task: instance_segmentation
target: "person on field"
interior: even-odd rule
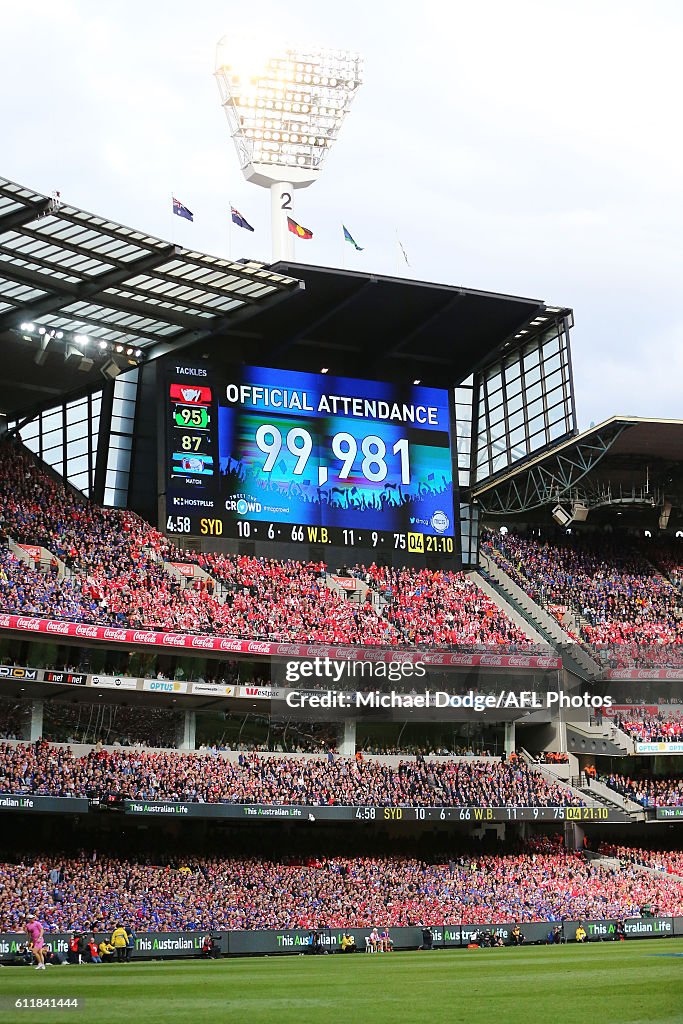
[[[120,925],[112,932],[111,942],[115,950],[117,962],[121,963],[125,962],[127,957],[128,937],[125,927]]]
[[[79,942],[80,936],[76,933],[74,933],[69,940],[68,945],[68,963],[72,965],[78,964],[80,962],[79,957]]]
[[[31,951],[36,962],[36,970],[45,970],[44,958],[45,950],[44,946],[43,925],[34,915],[29,915],[26,924],[26,931],[29,939],[28,948]]]
[[[89,962],[96,964],[101,964],[102,960],[99,951],[99,947],[93,935],[88,942],[87,947],[89,955]]]
[[[127,925],[125,929],[127,941],[126,944],[126,962],[131,962],[135,948],[136,934],[130,925]]]
[[[579,923],[575,933],[575,939],[577,943],[585,943],[587,940],[587,934],[582,924],[583,923]]]
[[[116,951],[112,943],[104,939],[99,945],[99,953],[102,963],[110,963],[114,961],[116,956]]]

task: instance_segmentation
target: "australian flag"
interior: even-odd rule
[[[254,229],[235,207],[231,206],[231,217],[233,222],[239,227],[247,230],[253,232]]]
[[[188,208],[183,205],[174,197],[172,198],[173,208],[173,213],[190,221],[193,222],[193,214]]]

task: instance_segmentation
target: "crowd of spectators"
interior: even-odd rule
[[[308,641],[347,644],[505,646],[513,650],[533,648],[528,638],[466,574],[441,570],[362,566],[348,569],[382,597],[379,608],[370,600],[355,604],[326,586],[324,563],[180,551],[158,531],[127,510],[103,509],[63,485],[15,441],[0,444],[0,528],[3,536],[24,544],[43,546],[68,568],[64,577],[55,560],[42,571],[0,549],[0,609],[72,620],[187,632],[207,632],[298,642]],[[483,549],[536,600],[553,610],[568,609],[577,618],[583,640],[596,648],[618,652],[619,664],[642,664],[646,649],[648,663],[670,662],[672,649],[683,648],[683,599],[678,551],[653,548],[645,554],[605,537],[566,536],[558,544],[512,533],[485,532]],[[169,571],[163,561],[195,563],[208,574],[189,582]]]
[[[393,645],[400,642],[400,636],[387,619],[378,615],[370,603],[353,604],[344,597],[328,588],[325,581],[326,567],[323,562],[305,562],[207,553],[195,555],[199,565],[222,583],[227,589],[226,599],[219,616],[221,631],[241,636],[262,636],[274,640]]]
[[[432,742],[426,741],[420,744],[412,743],[390,744],[392,743],[367,740],[361,742],[359,749],[365,754],[385,756],[410,755],[421,757],[436,755],[441,756],[468,757],[488,757],[495,756],[495,752],[481,746],[478,742],[467,744]]]
[[[683,807],[683,778],[658,778],[654,777],[634,778],[616,773],[602,777],[602,782],[622,795],[647,808],[653,808],[667,806]]]
[[[386,603],[382,612],[408,644],[483,645],[506,645],[512,648],[530,648],[531,641],[466,574],[443,570],[398,568],[373,564],[352,569],[352,573],[380,593]]]
[[[536,763],[551,764],[569,764],[569,757],[568,753],[559,751],[542,751],[533,758]]]
[[[379,761],[335,756],[331,751],[326,758],[301,759],[241,753],[238,760],[174,751],[148,751],[125,748],[112,750],[94,749],[84,755],[75,755],[70,749],[40,741],[29,745],[0,743],[0,792],[72,797],[127,798],[145,800],[244,804],[353,805],[395,806],[400,805],[439,806],[578,806],[582,802],[567,788],[548,780],[517,759],[507,762],[455,761],[402,761],[395,767]]]
[[[12,554],[7,547],[0,547],[0,609],[31,616],[49,614],[57,618],[96,623],[106,623],[110,621],[105,610],[92,597],[83,593],[82,583],[76,578],[60,579],[52,571],[44,572]]]
[[[143,862],[88,852],[75,859],[57,856],[0,864],[0,931],[19,930],[28,912],[36,913],[48,931],[110,930],[123,920],[137,930],[223,930],[422,925],[426,923],[461,924],[638,917],[644,905],[656,906],[660,914],[683,915],[683,881],[652,875],[625,862],[620,870],[609,870],[577,853],[558,851],[503,856],[460,857],[436,863],[405,857],[307,858],[298,863],[240,857]]]
[[[683,643],[683,604],[679,590],[637,550],[612,541],[606,535],[594,540],[589,536],[567,536],[559,543],[521,536],[511,532],[489,531],[484,534],[483,550],[538,603],[555,609],[565,607],[572,610],[579,618],[583,640],[596,647],[627,645],[679,645]]]
[[[0,697],[0,738],[17,740],[26,735],[27,724],[30,708],[27,702],[5,697]]]
[[[182,716],[171,710],[164,708],[141,706],[134,707],[117,704],[68,703],[45,700],[43,708],[43,720],[42,735],[45,740],[58,743],[92,744],[166,748],[176,746],[182,723]]]
[[[635,709],[633,713],[620,713],[615,719],[615,724],[627,734],[639,742],[662,742],[667,743],[683,741],[683,716],[670,713],[653,715],[646,712],[638,713]]]
[[[188,632],[208,632],[288,641],[397,646],[412,644],[508,645],[529,649],[529,640],[464,573],[358,568],[386,598],[386,607],[379,613],[370,600],[357,604],[326,586],[324,563],[181,551],[155,529],[127,510],[103,509],[62,485],[16,442],[7,441],[0,445],[0,524],[5,536],[19,543],[42,546],[57,557],[46,573],[27,566],[5,551],[0,562],[0,609],[79,621]],[[170,571],[164,562],[193,562],[209,574],[189,582]],[[67,577],[62,577],[56,559],[67,566]]]
[[[619,845],[608,843],[602,843],[599,848],[599,852],[606,856],[618,858],[623,866],[635,865],[674,875],[683,881],[683,851],[665,851]]]

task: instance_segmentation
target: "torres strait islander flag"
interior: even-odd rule
[[[306,240],[313,238],[313,232],[297,223],[296,221],[289,217],[287,217],[288,230],[300,238]]]

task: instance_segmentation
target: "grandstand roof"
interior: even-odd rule
[[[228,326],[225,334],[231,338],[230,357],[261,365],[313,371],[326,367],[333,373],[358,377],[404,380],[416,376],[426,384],[441,386],[462,381],[474,370],[493,361],[500,352],[523,342],[514,336],[524,329],[523,343],[532,340],[535,331],[547,330],[551,320],[571,317],[571,309],[547,306],[540,300],[486,292],[460,287],[295,263],[275,263],[271,270],[304,281],[305,288],[289,301],[273,309],[256,308],[236,326]],[[201,356],[205,350],[198,344],[188,355]],[[532,324],[539,315],[544,321]]]
[[[683,508],[683,420],[615,416],[538,455],[530,457],[513,468],[472,488],[472,494],[485,514],[517,514],[536,510],[560,503],[584,502],[593,511],[661,509],[665,501],[679,509]]]
[[[116,345],[129,346],[157,355],[200,339],[207,339],[235,324],[246,312],[270,306],[303,287],[298,279],[258,263],[234,262],[188,250],[61,202],[56,195],[50,198],[0,177],[0,339],[3,355],[3,373],[0,382],[0,411],[23,411],[101,381],[100,368],[104,359],[117,356]],[[22,322],[64,332],[64,343],[48,348],[43,365],[36,365],[38,339],[21,333]],[[66,363],[66,344],[73,334],[86,335],[90,340],[86,355],[95,357],[91,368]]]

